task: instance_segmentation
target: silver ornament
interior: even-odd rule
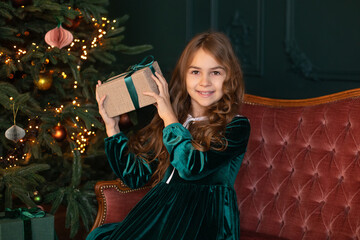
[[[20,127],[16,125],[14,125],[5,131],[5,137],[15,142],[19,141],[19,140],[25,136],[25,130]]]

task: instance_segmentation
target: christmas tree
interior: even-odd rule
[[[60,205],[66,205],[66,228],[71,227],[71,239],[77,232],[81,223],[88,229],[92,224],[96,210],[93,186],[97,169],[92,169],[90,160],[97,156],[103,155],[102,145],[104,136],[103,126],[98,112],[94,94],[94,90],[97,80],[103,80],[126,69],[116,59],[115,55],[140,53],[150,49],[150,45],[130,46],[123,44],[127,15],[117,19],[107,19],[107,0],[2,0],[0,4],[0,100],[0,167],[0,197],[4,207],[13,208],[15,199],[32,208],[40,203],[51,203],[51,213],[55,213]]]

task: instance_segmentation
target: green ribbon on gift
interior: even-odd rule
[[[19,218],[19,217],[23,220],[27,220],[33,218],[40,218],[45,216],[46,214],[44,211],[39,208],[35,207],[37,208],[29,208],[31,209],[25,208],[20,208],[14,209],[6,208],[5,211],[5,217],[8,218]]]
[[[32,240],[31,220],[33,218],[40,218],[45,216],[46,214],[44,211],[39,208],[35,207],[37,208],[29,208],[31,209],[25,208],[20,208],[14,209],[6,208],[5,211],[5,217],[3,218],[10,218],[14,219],[19,218],[23,220],[24,222],[24,232],[25,240]]]
[[[135,109],[139,109],[140,108],[139,106],[138,95],[132,79],[131,76],[134,73],[139,70],[144,68],[149,67],[153,74],[155,75],[155,70],[152,65],[154,61],[154,57],[151,55],[150,55],[146,57],[138,64],[137,64],[130,66],[128,72],[125,73],[119,76],[121,76],[126,75],[124,79],[126,85],[130,96],[132,101],[135,108]],[[145,63],[147,62],[150,57],[150,61],[149,63]]]

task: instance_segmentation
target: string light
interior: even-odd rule
[[[89,45],[85,39],[74,39],[67,51],[73,51],[71,50],[78,47],[81,49],[82,53],[79,57],[85,62],[88,58],[88,50],[86,49],[92,49],[103,45],[102,39],[104,38],[107,33],[106,29],[110,29],[114,31],[115,27],[110,25],[113,23],[116,23],[116,20],[113,20],[112,22],[105,17],[100,18],[102,19],[98,23],[98,20],[93,17],[91,20],[93,22],[94,26],[97,30],[97,34],[92,39]]]

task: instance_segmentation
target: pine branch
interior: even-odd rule
[[[13,13],[13,9],[9,3],[4,2],[0,2],[0,17],[2,17],[8,19],[12,19]]]
[[[27,142],[25,151],[30,153],[34,158],[35,159],[40,159],[41,157],[41,148],[39,144],[34,144],[28,143]]]
[[[123,44],[118,44],[120,45],[115,46],[113,50],[116,51],[118,51],[124,54],[133,55],[141,53],[148,50],[152,49],[152,46],[150,45],[144,44],[146,45],[131,46],[127,46]]]
[[[106,39],[111,38],[117,35],[121,34],[125,31],[125,27],[121,27],[119,28],[115,28],[114,30],[110,30],[106,35]],[[123,40],[124,36],[123,37],[121,40]]]
[[[125,22],[129,19],[129,15],[126,14],[121,17],[116,19],[115,18],[116,22],[115,27],[117,27],[121,25],[125,24]]]
[[[11,27],[5,26],[0,26],[0,39],[6,41],[10,41],[18,43],[23,43],[23,40],[18,38],[14,37],[14,35],[17,31],[17,29]]]
[[[59,156],[62,156],[62,152],[60,147],[51,135],[47,133],[44,133],[41,135],[42,139],[47,146],[52,150],[52,152]]]
[[[12,84],[5,82],[0,82],[0,103],[5,109],[12,110],[13,105],[15,102],[15,105],[19,107],[19,111],[20,111],[27,115],[32,115],[34,112],[41,111],[41,109],[38,103],[35,99],[31,97],[29,93],[21,94],[17,91],[17,90]],[[10,96],[14,98],[14,103],[11,99],[10,101]]]
[[[74,6],[80,9],[83,14],[84,17],[87,22],[91,22],[91,20],[93,17],[98,20],[102,19],[101,18],[101,15],[103,15],[107,13],[107,10],[103,7],[107,5],[108,5],[108,0],[77,0],[75,1],[74,2]]]
[[[94,58],[106,64],[111,64],[116,61],[116,57],[112,54],[99,49],[94,49],[90,51],[91,55],[91,57],[89,57],[89,60]]]
[[[65,188],[61,188],[56,191],[48,194],[45,197],[45,202],[51,202],[52,204],[52,206],[50,212],[51,214],[55,214],[58,208],[63,201],[63,200],[65,196]]]
[[[67,228],[71,227],[70,230],[70,238],[73,238],[76,234],[78,231],[80,225],[79,222],[79,206],[76,201],[75,194],[70,194],[67,196],[68,204],[66,214],[65,227]]]
[[[80,153],[77,149],[76,151],[76,146],[74,142],[71,141],[70,144],[73,153],[73,157],[72,172],[71,185],[69,185],[73,188],[75,188],[79,186],[81,179],[82,170],[81,157]]]
[[[12,197],[11,199],[12,194],[16,195],[22,201],[29,206],[36,206],[29,196],[31,195],[36,186],[45,181],[46,180],[37,173],[43,171],[49,169],[49,165],[45,164],[33,164],[23,167],[16,167],[10,168],[6,170],[0,170],[0,175],[2,175],[2,181],[5,186],[6,190],[5,203],[5,207],[12,208]]]
[[[79,211],[84,227],[85,225],[86,230],[89,230],[94,221],[94,217],[96,214],[96,208],[90,203],[90,199],[82,192],[82,193],[78,195],[79,209],[81,211]]]

